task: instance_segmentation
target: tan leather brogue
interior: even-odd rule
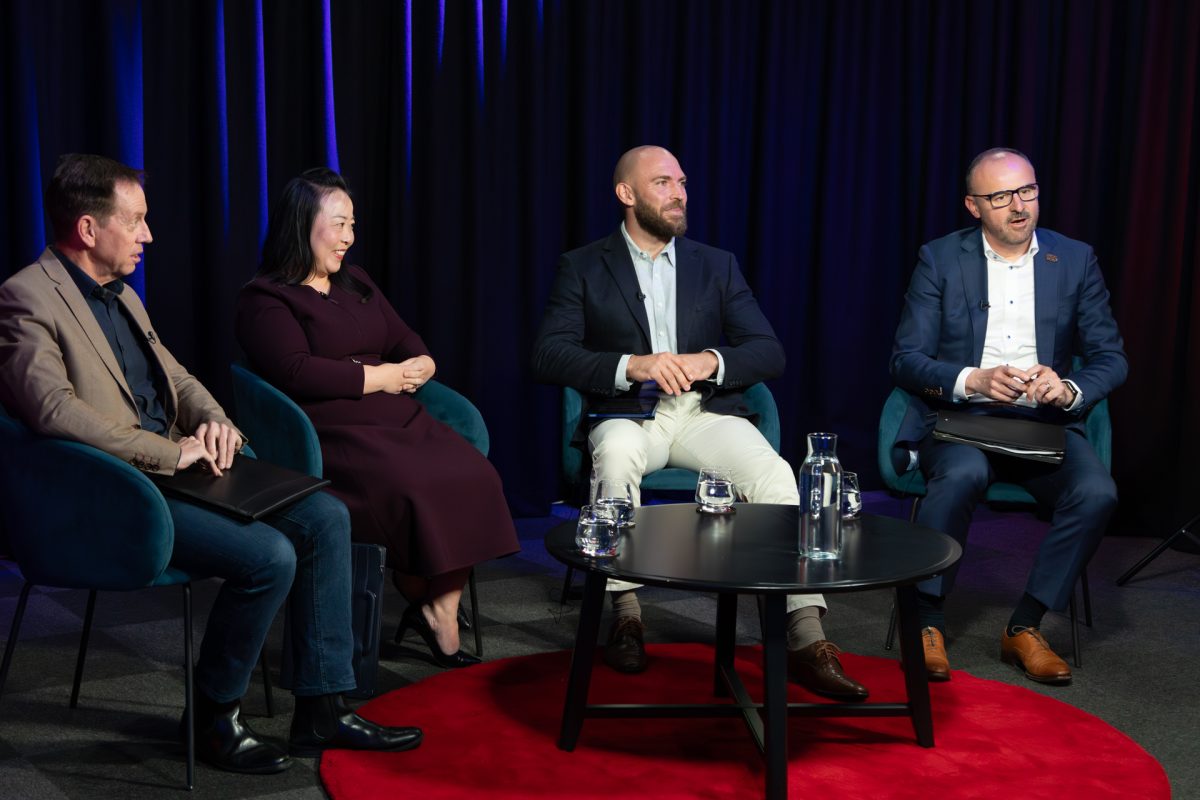
[[[1054,653],[1046,640],[1037,628],[1014,628],[1015,634],[1010,637],[1006,631],[1002,634],[1001,645],[1001,661],[1021,667],[1027,678],[1038,682],[1050,684],[1066,684],[1071,681],[1072,675],[1070,668],[1064,660]]]
[[[921,633],[924,655],[924,659],[929,681],[950,681],[950,670],[943,635],[937,628],[930,626],[922,629]]]

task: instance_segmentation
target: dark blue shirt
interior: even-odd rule
[[[118,298],[126,288],[120,278],[102,286],[55,248],[51,248],[79,289],[104,334],[113,352],[136,402],[142,429],[166,436],[168,429],[168,421],[161,399],[165,378],[147,340],[148,332],[142,332]]]

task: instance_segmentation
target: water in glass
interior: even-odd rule
[[[610,509],[587,505],[581,508],[575,541],[585,555],[596,557],[616,556],[619,548],[619,529]]]
[[[608,479],[598,481],[593,498],[593,504],[605,508],[611,509],[613,518],[619,527],[625,527],[633,525],[634,505],[631,486],[628,482]]]
[[[862,509],[862,498],[857,474],[853,472],[844,472],[842,486],[842,518],[847,519],[857,519]]]
[[[830,433],[810,433],[808,437],[808,455],[801,467],[799,480],[800,512],[799,550],[802,555],[815,560],[838,559],[840,555],[842,539],[841,518],[842,468],[836,454],[837,435]]]
[[[720,468],[705,468],[700,471],[696,494],[696,501],[699,505],[699,510],[708,513],[732,513],[735,499],[735,487],[728,471]]]

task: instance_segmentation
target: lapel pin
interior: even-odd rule
[[[1046,261],[1053,263],[1059,261],[1058,256],[1052,253],[1046,254]]]

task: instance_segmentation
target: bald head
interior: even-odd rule
[[[1025,161],[1032,168],[1032,164],[1028,157],[1016,149],[1004,147],[994,147],[980,153],[969,163],[965,178],[965,188],[968,195],[976,193],[974,186],[974,180],[977,172],[981,167],[988,166],[1015,157]]]
[[[679,165],[674,156],[667,149],[653,145],[643,145],[631,149],[625,152],[619,159],[614,170],[613,181],[614,188],[621,183],[632,183],[639,169],[647,159],[667,157]]]

